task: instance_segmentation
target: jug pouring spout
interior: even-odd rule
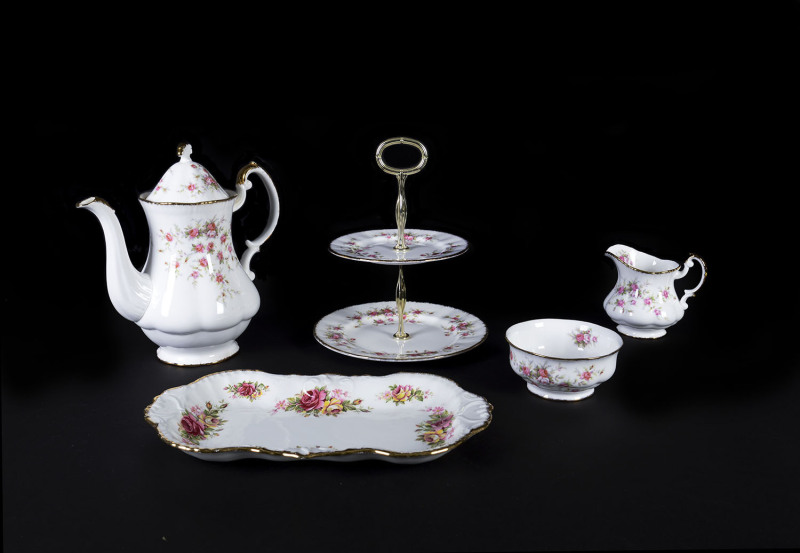
[[[108,292],[112,303],[116,310],[126,319],[136,322],[140,320],[149,306],[152,295],[152,285],[150,276],[135,269],[129,258],[122,229],[118,219],[113,210],[105,200],[97,197],[90,197],[76,204],[77,208],[87,209],[97,217],[101,224],[105,235],[106,251],[106,272]]]

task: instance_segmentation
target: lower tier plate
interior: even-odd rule
[[[227,461],[250,457],[274,460],[324,459],[342,461],[376,459],[399,463],[421,463],[439,458],[487,427],[491,421],[492,405],[484,398],[464,390],[450,379],[425,373],[397,373],[385,376],[299,375],[281,375],[249,370],[215,372],[186,385],[164,391],[145,410],[145,418],[157,431],[162,441],[182,452],[204,460]]]
[[[393,362],[421,361],[441,358],[463,353],[478,346],[487,338],[487,328],[482,321],[469,313],[449,307],[430,303],[408,301],[405,308],[404,331],[410,335],[406,340],[394,338],[399,322],[395,300],[351,306],[334,312],[319,320],[314,330],[315,338],[324,346],[339,353],[353,357]]]

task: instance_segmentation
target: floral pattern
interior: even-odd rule
[[[470,336],[475,333],[475,329],[473,327],[476,321],[468,321],[464,319],[463,315],[455,315],[447,318],[450,322],[443,327],[445,337],[456,333],[464,337]]]
[[[559,391],[579,391],[598,384],[597,379],[605,373],[605,368],[598,368],[594,364],[574,370],[566,368],[560,365],[553,367],[546,363],[542,364],[530,365],[516,359],[512,351],[510,357],[512,366],[518,374],[534,385]]]
[[[238,262],[232,243],[230,232],[225,218],[214,217],[208,220],[195,221],[183,227],[176,226],[169,230],[159,229],[160,247],[158,251],[175,254],[165,264],[168,270],[173,270],[177,275],[185,274],[187,279],[194,285],[203,280],[211,282],[218,287],[219,293],[217,301],[223,303],[231,296],[240,293],[231,286],[228,275]]]
[[[378,395],[378,399],[385,400],[386,403],[392,403],[396,406],[409,403],[414,400],[422,402],[433,394],[428,390],[423,391],[421,388],[416,388],[410,385],[399,385],[395,384],[389,386],[388,390]]]
[[[192,197],[196,197],[208,191],[213,191],[222,190],[220,186],[213,177],[202,165],[195,163],[190,163],[191,167],[196,170],[192,179],[187,182],[180,183],[176,189],[179,192],[187,192]],[[163,184],[163,176],[153,191],[153,195],[169,191]]]
[[[624,313],[631,313],[637,309],[652,312],[658,319],[668,319],[667,315],[664,313],[663,306],[666,301],[677,298],[669,286],[656,290],[652,290],[648,281],[642,282],[637,279],[618,282],[615,292],[611,294],[607,304],[617,311]]]
[[[395,260],[395,255],[387,256],[373,249],[375,245],[386,246],[385,242],[381,241],[376,243],[375,239],[393,242],[397,241],[397,233],[380,232],[369,237],[355,236],[350,237],[339,246],[333,248],[343,250],[352,255],[377,260]],[[456,250],[463,242],[459,239],[442,240],[443,248],[417,254],[421,258],[435,258],[445,256]],[[436,244],[434,235],[406,231],[404,235],[406,244],[416,245],[427,244]]]
[[[347,317],[348,320],[355,321],[354,328],[358,328],[364,324],[381,325],[394,324],[400,321],[395,307],[387,306],[386,307],[372,308],[363,313],[358,312]],[[405,324],[417,324],[419,315],[430,314],[434,312],[418,309],[404,311],[403,318]]]
[[[249,400],[251,403],[260,397],[269,390],[269,386],[257,381],[244,381],[237,383],[228,385],[223,389],[231,394],[231,399],[243,398]]]
[[[318,417],[322,415],[335,417],[346,412],[368,412],[372,409],[368,407],[361,407],[363,399],[348,399],[349,393],[340,389],[328,390],[326,385],[305,391],[300,392],[289,398],[276,403],[273,413],[280,411],[301,413],[305,417],[313,416]]]
[[[425,421],[416,425],[417,441],[421,441],[431,447],[435,447],[441,445],[453,436],[455,430],[453,424],[454,415],[443,407],[433,407],[426,410],[429,414],[429,418]]]
[[[213,406],[211,402],[207,402],[203,407],[196,405],[182,412],[182,417],[178,424],[178,431],[184,443],[197,446],[200,442],[219,435],[222,427],[227,421],[221,418],[221,413],[227,408],[228,404],[221,400],[217,406]]]
[[[344,333],[344,328],[340,325],[334,325],[328,327],[325,332],[325,338],[334,344],[341,347],[350,347],[357,339],[348,337]]]
[[[585,330],[577,329],[569,335],[572,337],[574,343],[578,348],[583,349],[589,346],[593,346],[597,343],[598,339],[596,336],[592,335],[592,330],[590,329]]]

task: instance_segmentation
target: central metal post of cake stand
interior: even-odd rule
[[[407,218],[407,205],[405,193],[405,182],[408,175],[417,173],[426,165],[428,158],[427,150],[421,142],[410,138],[402,137],[386,139],[378,147],[376,154],[376,160],[380,168],[385,172],[396,176],[398,184],[398,196],[395,209],[395,215],[397,227],[397,237],[394,249],[398,251],[404,251],[408,249],[406,242],[405,229]],[[415,167],[399,169],[388,165],[383,161],[382,154],[386,148],[395,145],[409,145],[417,148],[421,154],[421,159]],[[403,273],[401,265],[396,288],[396,300],[398,321],[398,330],[394,335],[394,339],[407,340],[410,336],[404,329],[405,308],[407,299],[407,293]]]

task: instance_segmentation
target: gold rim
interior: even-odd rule
[[[629,264],[624,261],[618,256],[612,252],[608,250],[605,252],[613,257],[622,264],[627,267],[635,271],[646,274],[654,274],[652,275],[666,274],[677,271],[681,268],[679,263],[675,268],[663,271],[648,271],[640,269]],[[660,261],[664,261],[663,259],[657,258]],[[672,261],[671,259],[666,261]]]
[[[239,194],[231,190],[224,189],[229,195],[229,197],[221,199],[196,202],[157,202],[145,199],[150,192],[141,193],[138,198],[140,202],[156,205],[176,205],[187,206],[198,205],[213,204],[235,200],[238,195]]]
[[[547,359],[563,361],[588,361],[606,358],[619,352],[624,344],[619,346],[617,349],[610,353],[601,356],[591,357],[572,358],[554,357],[528,351],[514,344],[506,336],[506,340],[511,347],[528,354]]]
[[[517,324],[513,325],[507,330],[505,338],[507,342],[511,347],[528,354],[547,359],[563,361],[587,361],[601,359],[611,356],[619,352],[624,345],[624,340],[614,331],[598,325],[593,325],[583,321],[575,321],[573,322],[588,326],[602,328],[617,335],[622,343],[620,345],[617,349],[607,354],[593,357],[568,358],[549,356],[529,351],[514,344],[508,337],[508,331]]]
[[[237,372],[255,372],[265,374],[272,374],[261,371],[237,369],[212,373],[199,378],[187,384],[166,389],[153,400],[144,410],[145,419],[157,432],[162,441],[180,450],[195,453],[211,454],[237,452],[263,454],[296,459],[310,459],[320,457],[365,454],[374,454],[387,457],[407,458],[416,457],[428,457],[443,454],[454,449],[476,434],[488,427],[492,420],[493,414],[493,405],[484,397],[465,390],[450,378],[426,373],[405,373],[410,375],[417,374],[442,379],[450,382],[462,391],[469,393],[483,401],[487,408],[487,420],[481,425],[475,428],[454,443],[442,448],[429,451],[413,452],[400,452],[388,451],[372,448],[356,448],[327,452],[317,452],[305,454],[280,451],[257,447],[230,447],[213,449],[190,447],[173,441],[166,437],[158,427],[158,424],[149,418],[149,411],[160,397],[170,391],[189,386],[214,375]],[[358,375],[354,377],[335,373],[323,373],[318,375],[304,375],[294,374],[277,376],[293,376],[311,378],[318,376],[336,376],[348,378],[363,377],[375,377],[375,375]]]

